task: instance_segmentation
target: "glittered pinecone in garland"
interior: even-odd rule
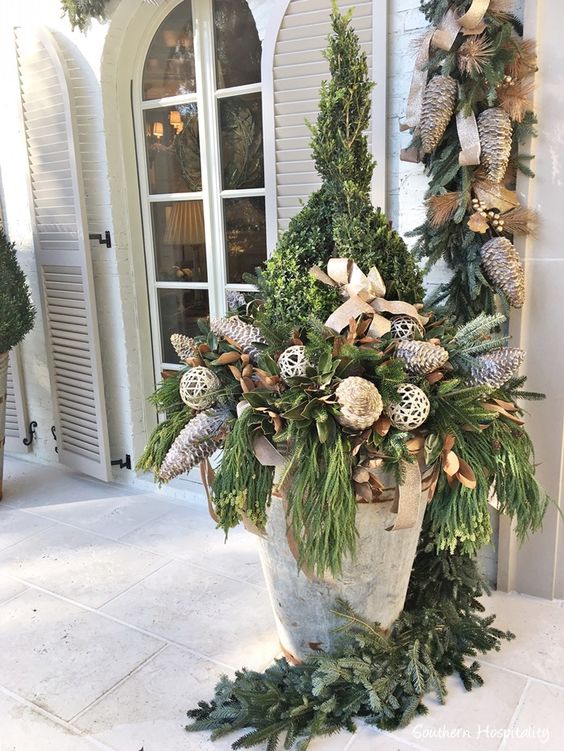
[[[485,275],[494,287],[505,295],[511,307],[519,308],[523,307],[525,296],[525,277],[524,268],[513,244],[507,238],[497,237],[490,240],[483,245],[480,252],[482,264]]]
[[[403,340],[398,343],[395,355],[404,362],[407,370],[411,373],[422,375],[428,374],[445,365],[449,357],[447,350],[440,346],[426,341],[407,340]]]
[[[428,82],[423,99],[420,122],[421,139],[423,153],[431,153],[435,150],[444,134],[449,123],[454,113],[457,98],[458,86],[456,80],[449,76],[437,75]]]
[[[484,110],[479,116],[477,121],[481,147],[481,164],[485,171],[488,179],[496,183],[502,182],[506,173],[510,157],[512,142],[512,125],[510,117],[503,109],[497,107]]]
[[[224,408],[198,413],[179,434],[168,451],[159,471],[159,479],[164,482],[168,482],[182,474],[189,472],[197,464],[210,456],[222,443],[229,429],[230,411]]]
[[[171,335],[170,339],[171,343],[177,354],[180,360],[185,362],[190,358],[194,356],[197,350],[197,345],[194,339],[182,334],[176,333]]]
[[[215,335],[222,337],[233,342],[240,350],[249,355],[255,363],[261,351],[254,345],[257,343],[267,343],[258,328],[241,320],[237,315],[231,317],[210,319],[210,328]]]
[[[469,385],[478,386],[485,386],[495,389],[499,388],[509,380],[520,367],[525,357],[525,353],[522,349],[506,347],[491,351],[475,358],[475,362],[470,371],[470,376],[468,380]]]

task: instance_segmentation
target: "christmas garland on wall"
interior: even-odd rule
[[[530,157],[519,152],[519,146],[535,134],[536,118],[530,107],[536,68],[535,43],[522,38],[522,25],[511,11],[512,2],[507,0],[423,0],[421,10],[434,26],[425,36],[417,56],[404,127],[413,129],[412,145],[401,153],[404,160],[423,161],[430,180],[427,201],[427,220],[412,233],[416,238],[415,253],[431,267],[443,258],[452,276],[434,295],[431,303],[440,303],[460,321],[465,321],[481,312],[495,313],[499,301],[507,311],[509,306],[520,308],[524,302],[524,269],[512,241],[514,236],[534,233],[537,218],[534,211],[520,205],[515,192],[516,177],[519,171],[531,177]]]

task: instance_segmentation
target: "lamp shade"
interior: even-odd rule
[[[153,135],[157,137],[158,138],[162,137],[164,133],[163,123],[161,122],[155,122],[153,125]]]
[[[163,240],[164,244],[173,245],[196,245],[205,244],[205,232],[202,201],[179,201],[172,204],[167,212],[167,221],[165,234]]]

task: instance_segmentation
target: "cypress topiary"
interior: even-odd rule
[[[304,325],[311,315],[324,320],[335,308],[339,300],[338,292],[313,279],[308,272],[312,265],[325,266],[331,257],[346,257],[355,261],[366,274],[373,265],[377,266],[387,286],[388,299],[401,299],[413,303],[422,299],[423,293],[421,274],[401,237],[393,230],[386,216],[372,205],[370,198],[370,185],[375,163],[369,151],[366,134],[370,118],[372,83],[369,78],[366,56],[350,23],[351,13],[340,15],[334,5],[331,18],[333,31],[326,54],[332,78],[321,85],[320,112],[316,124],[311,126],[312,138],[311,145],[316,168],[323,181],[321,188],[312,194],[303,209],[291,220],[288,230],[283,234],[273,255],[259,275],[258,284],[264,304],[263,321],[266,326],[278,327],[282,322],[292,326]]]
[[[21,341],[32,328],[36,312],[30,298],[29,290],[25,276],[18,263],[14,244],[9,242],[3,228],[0,228],[0,353],[6,352]]]

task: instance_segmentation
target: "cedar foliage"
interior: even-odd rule
[[[316,168],[323,180],[321,188],[313,193],[301,211],[294,217],[264,269],[258,272],[258,284],[260,295],[264,302],[262,321],[265,328],[276,327],[285,322],[290,326],[304,326],[311,315],[324,321],[339,303],[338,293],[309,276],[309,270],[314,264],[324,268],[331,257],[346,257],[356,262],[365,273],[375,264],[386,281],[389,299],[399,298],[413,303],[423,299],[421,276],[413,259],[399,235],[392,229],[385,215],[373,206],[370,199],[370,183],[375,163],[369,152],[365,133],[369,125],[372,83],[369,78],[366,57],[350,24],[351,14],[340,14],[334,3],[331,17],[333,30],[326,53],[332,78],[321,87],[319,116],[315,125],[310,126],[312,134],[311,146]]]
[[[29,288],[24,274],[17,261],[15,245],[9,242],[4,230],[0,225],[0,353],[6,352],[19,343],[32,328],[35,319],[36,311],[31,301]]]

